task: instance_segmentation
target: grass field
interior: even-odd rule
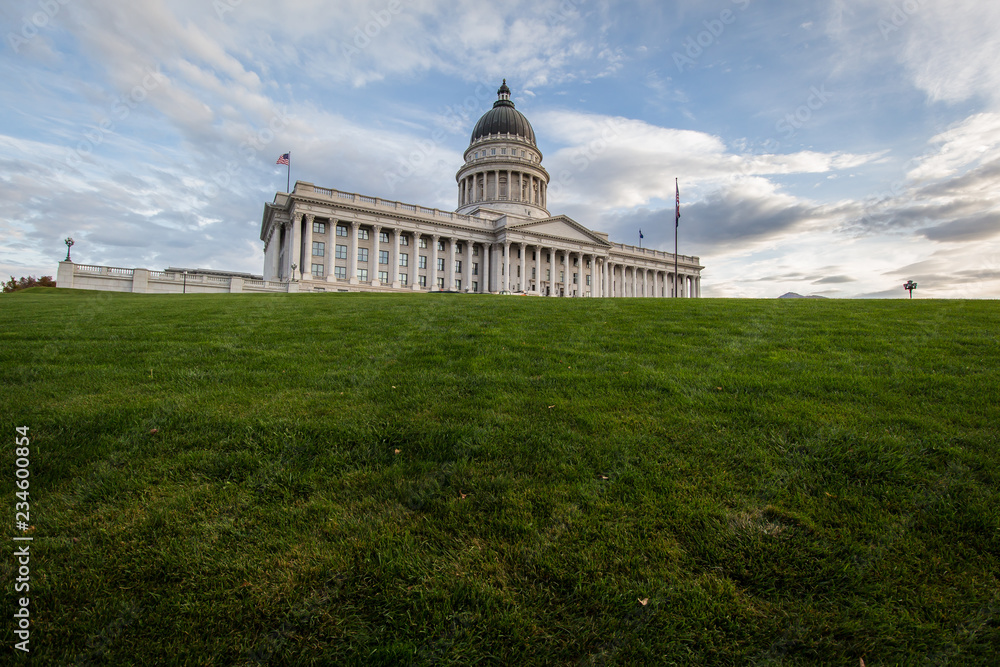
[[[886,664],[985,665],[1000,661],[1000,303],[967,301],[601,300],[441,295],[130,295],[38,288],[0,297],[0,388],[8,544],[0,569],[4,591],[3,652],[13,654],[15,426],[30,426],[32,661],[36,664],[583,664]]]

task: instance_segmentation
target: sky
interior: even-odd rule
[[[477,119],[491,107],[503,78],[535,131],[550,180],[549,210],[631,244],[673,251],[675,178],[681,195],[680,253],[702,258],[702,296],[773,298],[790,291],[836,298],[905,298],[905,281],[919,282],[915,298],[998,298],[1000,290],[1000,4],[969,0],[804,0],[796,3],[759,0],[509,0],[498,4],[479,0],[292,0],[276,3],[247,0],[5,0],[0,9],[0,276],[54,275],[72,235],[74,262],[132,268],[188,267],[261,273],[263,260],[260,226],[264,204],[286,189],[286,168],[275,161],[290,150],[292,180],[445,210],[457,208],[456,174]]]

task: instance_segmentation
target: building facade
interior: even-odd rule
[[[687,297],[700,297],[701,266],[697,257],[677,256],[673,254],[611,242],[607,234],[591,230],[564,215],[551,215],[547,207],[548,176],[529,121],[515,108],[505,81],[494,105],[477,123],[456,180],[458,187],[456,211],[451,212],[325,188],[297,180],[292,193],[279,193],[264,208],[260,237],[264,244],[264,282],[299,282],[299,291],[453,291],[475,293],[520,293],[568,297],[669,297],[675,295]]]

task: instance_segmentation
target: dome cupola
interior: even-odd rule
[[[481,208],[525,218],[542,218],[550,216],[546,208],[549,175],[542,165],[542,155],[537,146],[534,132],[527,118],[516,109],[511,99],[511,91],[504,80],[497,92],[498,98],[493,107],[480,118],[473,131],[469,147],[465,150],[465,162],[456,175],[458,186],[458,212],[465,214]]]
[[[470,143],[495,135],[512,135],[523,139],[532,145],[536,145],[534,132],[527,118],[517,110],[510,98],[511,92],[504,78],[502,86],[498,90],[498,100],[494,103],[493,108],[481,117],[474,129]]]

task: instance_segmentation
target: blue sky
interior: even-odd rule
[[[198,267],[260,273],[263,260],[259,229],[263,204],[285,189],[285,169],[274,162],[283,151],[292,151],[292,177],[323,186],[450,210],[456,207],[455,175],[477,118],[491,106],[505,77],[518,107],[533,124],[551,179],[549,209],[631,244],[642,228],[646,245],[673,250],[673,186],[678,177],[682,193],[681,252],[702,257],[704,296],[774,297],[788,291],[837,297],[905,297],[903,282],[917,280],[919,297],[997,298],[1000,283],[1000,6],[995,3],[851,0],[787,3],[743,0],[657,2],[412,0],[265,3],[248,0],[147,0],[138,4],[107,0],[8,0],[0,11],[4,41],[0,56],[0,274],[54,274],[68,235],[76,238],[75,261],[124,267]]]

